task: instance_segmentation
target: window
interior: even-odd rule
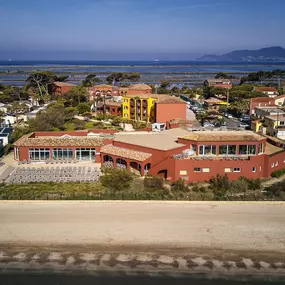
[[[216,153],[216,146],[214,145],[200,145],[199,148],[199,155],[215,155]]]
[[[258,154],[264,153],[263,152],[263,144],[259,144],[258,147]]]
[[[88,161],[95,160],[96,153],[96,149],[94,148],[77,148],[76,151],[76,159],[80,160],[81,161]]]
[[[19,160],[19,149],[17,146],[15,149],[15,160]]]
[[[253,167],[252,170],[252,172],[256,172],[256,167]]]
[[[280,121],[280,126],[284,126],[284,121]]]
[[[186,170],[180,170],[180,175],[187,175],[188,173],[188,171]]]
[[[128,110],[128,106],[124,106],[124,110]]]
[[[210,168],[202,168],[202,172],[210,172]]]
[[[260,166],[260,171],[262,171],[262,166]]]
[[[127,103],[128,101],[128,99],[124,99],[124,102]]]
[[[201,172],[201,168],[194,168],[194,172]]]
[[[222,155],[235,155],[236,153],[236,145],[220,145],[219,148],[219,154]]]
[[[274,163],[272,163],[271,166],[271,168],[274,168]]]
[[[239,148],[239,154],[242,155],[255,155],[256,153],[256,145],[240,145]]]
[[[56,160],[61,159],[59,160],[64,159],[72,159],[73,157],[73,149],[67,148],[54,148],[52,151],[52,158]]]
[[[239,168],[234,168],[234,172],[241,172],[241,169]]]
[[[225,168],[224,171],[226,173],[231,173],[232,172],[232,168]]]
[[[279,161],[275,162],[275,166],[278,166],[278,162]]]
[[[50,157],[50,149],[42,148],[32,148],[30,149],[29,150],[29,159],[32,161],[45,161],[49,159]]]
[[[123,115],[126,117],[128,117],[128,114]]]

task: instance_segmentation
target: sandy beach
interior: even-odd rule
[[[285,261],[284,257],[285,249],[285,225],[284,221],[285,211],[284,203],[228,203],[206,202],[141,202],[101,201],[97,202],[73,201],[42,202],[38,201],[23,202],[19,201],[1,201],[0,206],[0,267],[7,268],[45,269],[55,265],[57,270],[76,269],[96,270],[101,269],[160,270],[177,270],[183,272],[211,272],[218,271],[227,274],[246,271],[251,273],[277,274],[285,275]]]
[[[92,245],[100,244],[109,245],[150,245],[184,247],[206,247],[237,250],[276,251],[285,253],[285,242],[284,238],[285,230],[285,208],[283,203],[223,203],[207,202],[203,203],[193,202],[172,202],[168,203],[154,202],[66,202],[9,202],[1,201],[0,206],[0,243],[55,244],[69,245],[67,244]]]

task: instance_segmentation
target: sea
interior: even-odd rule
[[[148,84],[155,84],[168,79],[172,84],[195,85],[199,85],[208,78],[214,77],[217,72],[225,72],[240,77],[246,75],[251,72],[256,72],[260,70],[269,71],[276,69],[280,69],[285,70],[285,62],[240,62],[218,61],[209,62],[203,61],[20,61],[8,60],[6,61],[0,61],[0,83],[14,85],[24,85],[27,77],[30,72],[37,70],[48,70],[56,73],[60,75],[69,75],[68,81],[75,84],[79,84],[89,73],[96,73],[98,77],[104,81],[107,76],[112,72],[123,72],[130,73],[135,72],[140,73],[141,77],[140,82]],[[277,79],[271,79],[272,82]]]

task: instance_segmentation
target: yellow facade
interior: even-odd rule
[[[122,101],[122,117],[126,119],[139,121],[143,121],[150,122],[154,103],[154,102],[158,99],[153,97],[143,98],[138,97],[140,96],[133,97],[123,96]]]

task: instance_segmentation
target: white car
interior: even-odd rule
[[[233,116],[230,114],[229,113],[227,117],[230,119],[233,119]]]
[[[250,126],[248,124],[244,123],[240,123],[239,126],[241,128],[247,128]]]

